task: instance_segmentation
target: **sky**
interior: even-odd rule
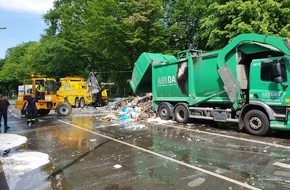
[[[0,0],[0,28],[7,28],[5,29],[0,29],[0,59],[4,58],[6,52],[8,48],[14,47],[22,43],[25,43],[31,41],[38,41],[46,28],[48,27],[45,23],[42,17],[46,12],[53,7],[53,0]]]

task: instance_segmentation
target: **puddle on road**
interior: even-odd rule
[[[79,130],[75,128],[70,128],[69,129],[59,127],[43,128],[40,126],[32,130],[30,130],[26,133],[27,138],[19,135],[11,134],[0,135],[1,142],[0,151],[1,154],[0,159],[0,166],[4,169],[0,179],[1,184],[0,187],[7,189],[28,189],[26,190],[35,189],[70,189],[69,183],[68,183],[62,172],[57,173],[56,171],[61,171],[63,170],[62,166],[66,163],[72,163],[80,160],[79,157],[85,153],[89,153],[98,142],[96,139],[90,141],[91,137],[87,132]],[[6,153],[5,149],[11,151],[3,158],[2,153]],[[49,152],[50,157],[46,154],[42,152]],[[52,165],[51,161],[58,165]]]
[[[280,158],[288,159],[289,150],[271,148],[259,147],[250,143],[227,142],[230,140],[217,137],[211,137],[201,134],[196,134],[187,131],[159,126],[160,127],[151,127],[152,124],[146,124],[146,128],[138,131],[128,128],[121,128],[120,126],[105,126],[111,122],[105,122],[95,121],[93,117],[75,117],[71,119],[72,124],[93,131],[109,132],[113,136],[122,136],[125,141],[132,141],[131,144],[148,149],[160,154],[218,173],[243,180],[253,185],[262,183],[271,184],[269,175],[276,171],[271,164],[271,159]],[[13,179],[16,187],[25,187],[21,189],[33,189],[37,188],[44,189],[70,189],[70,186],[63,173],[66,168],[79,161],[96,149],[101,143],[105,143],[94,135],[73,127],[54,127],[52,128],[38,128],[28,133],[29,140],[18,149],[12,150],[9,157],[13,154],[25,152],[29,150],[44,152],[49,152],[51,162],[47,163],[44,162],[36,168],[31,167],[23,172],[13,176],[17,171],[5,169],[7,163],[9,168],[13,168],[24,163],[9,159],[5,161],[1,160],[7,180],[10,186]],[[150,176],[168,181],[172,180],[173,176],[164,172],[172,171],[172,173],[176,172],[176,166],[169,168],[166,164],[162,165],[152,170]],[[277,171],[275,179],[280,183],[273,181],[274,185],[278,183],[279,188],[283,185],[290,186],[286,182],[282,182],[286,177],[287,172],[283,171]],[[192,179],[187,185],[190,187],[197,187],[204,183],[203,177],[196,180]],[[146,165],[146,160],[142,161],[144,162],[135,167],[146,168],[151,164]],[[137,161],[144,159],[136,156]],[[43,158],[40,153],[36,158]],[[258,171],[262,171],[263,175],[257,174]],[[180,175],[183,175],[182,170],[180,170]],[[100,125],[105,125],[100,129]],[[33,162],[39,162],[33,159]],[[29,163],[23,164],[29,166]],[[258,168],[263,166],[264,169]]]

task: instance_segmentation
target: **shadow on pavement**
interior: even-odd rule
[[[1,163],[0,164],[0,189],[3,190],[9,190],[8,183],[7,185],[6,177],[5,177],[3,169]]]

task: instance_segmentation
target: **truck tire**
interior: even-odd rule
[[[40,117],[48,115],[50,111],[50,109],[40,109],[39,111],[38,109],[38,114]]]
[[[78,108],[80,107],[80,102],[79,98],[76,98],[75,101],[75,107]]]
[[[161,103],[158,108],[158,112],[157,113],[159,117],[163,120],[169,120],[171,117],[170,109],[169,104],[163,103]]]
[[[72,108],[70,104],[66,102],[65,102],[63,103],[62,103],[58,106],[56,112],[57,110],[57,115],[61,117],[66,117],[70,115],[72,111]]]
[[[82,99],[81,97],[80,102],[79,104],[81,108],[84,108],[85,106],[85,101],[83,97]]]
[[[245,129],[248,133],[255,135],[260,136],[266,135],[270,131],[269,120],[265,113],[259,110],[251,110],[245,114],[243,121],[244,121]]]
[[[188,122],[189,118],[189,112],[187,106],[183,104],[180,104],[176,106],[174,112],[174,116],[175,120],[179,123],[184,123],[184,124]]]

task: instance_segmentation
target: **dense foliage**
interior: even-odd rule
[[[210,0],[102,0],[55,0],[53,8],[42,17],[48,26],[40,41],[24,43],[7,50],[6,57],[0,61],[0,77],[1,91],[11,94],[17,90],[17,86],[32,73],[42,76],[53,77],[57,79],[67,76],[81,76],[86,77],[90,71],[96,71],[99,82],[114,82],[116,86],[112,87],[118,95],[126,95],[131,92],[128,82],[135,62],[139,55],[143,52],[157,52],[174,54],[181,50],[192,48],[207,50],[223,47],[227,42],[240,33],[256,33],[276,35],[290,38],[290,0],[242,0],[232,1],[220,0],[216,1]]]

